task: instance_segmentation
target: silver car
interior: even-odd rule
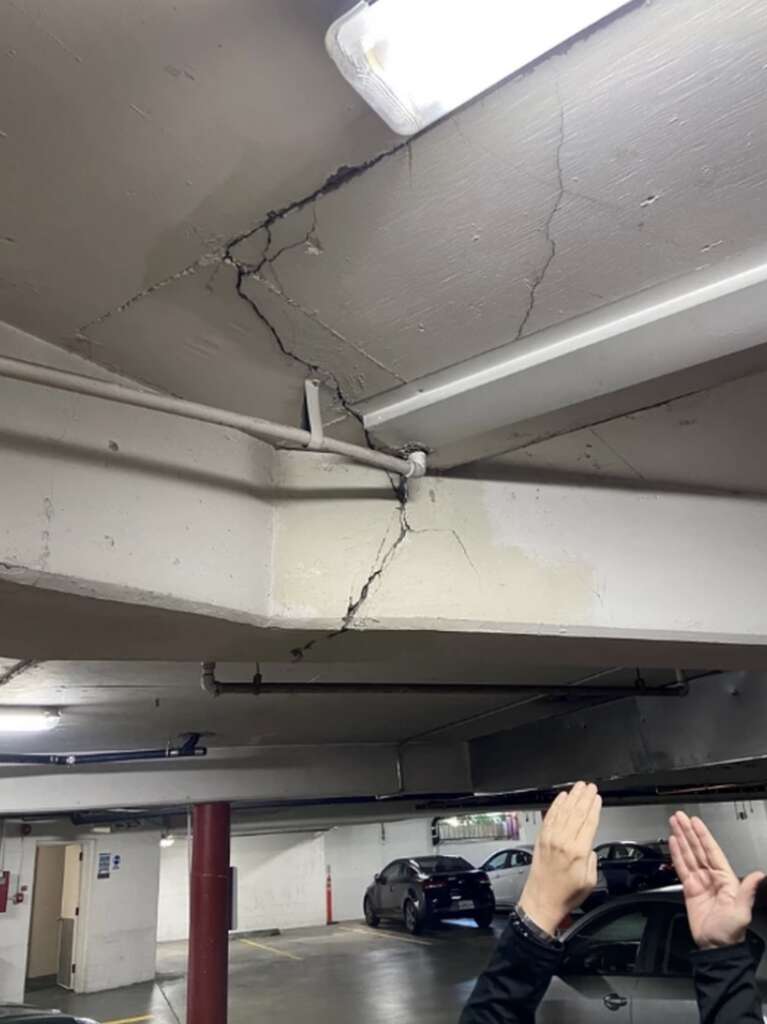
[[[553,980],[536,1017],[537,1024],[595,1024],[602,1021],[612,1024],[700,1024],[688,953],[695,948],[689,929],[680,885],[669,888],[622,897],[584,916],[564,935],[566,949],[561,971]],[[760,911],[754,917],[748,940],[760,954],[767,938],[767,917]],[[767,995],[767,964],[762,960],[757,973],[763,996]]]
[[[511,908],[518,903],[528,877],[532,863],[534,847],[530,845],[517,845],[499,850],[491,856],[482,864],[480,869],[486,872],[491,882],[497,908]],[[604,903],[608,897],[608,890],[603,872],[599,870],[596,888],[583,906],[587,910]]]

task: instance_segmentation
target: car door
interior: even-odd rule
[[[596,1024],[601,1021],[612,1024],[632,1024],[632,1002],[638,978],[642,971],[646,956],[646,939],[650,917],[648,909],[641,904],[629,903],[592,913],[579,925],[568,934],[562,968],[552,982],[540,1007],[536,1019],[537,1024]]]
[[[532,854],[524,849],[510,852],[509,867],[509,880],[510,902],[516,905],[519,901],[527,879],[532,861]]]
[[[510,851],[504,850],[494,855],[483,864],[481,869],[487,873],[492,885],[494,897],[497,905],[505,905],[510,904],[511,900],[509,895],[511,882],[508,866]]]
[[[646,976],[638,979],[634,1002],[634,1024],[655,1024],[660,1020],[669,1024],[698,1024],[699,1018],[689,954],[696,948],[690,932],[686,912],[682,904],[669,904],[665,909],[662,925],[656,941],[652,965]]]
[[[377,877],[375,887],[375,900],[376,908],[380,914],[385,915],[390,914],[393,908],[393,883],[399,862],[394,860],[381,871]]]

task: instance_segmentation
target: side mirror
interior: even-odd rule
[[[378,885],[381,881],[381,875],[380,873],[376,873],[374,877],[374,882]]]

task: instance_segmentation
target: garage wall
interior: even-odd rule
[[[277,928],[284,929],[324,924],[326,919],[325,902],[325,859],[324,834],[308,833],[238,837],[232,838],[231,861],[236,870],[236,894],[235,929],[241,931]],[[157,941],[183,940],[188,937],[188,862],[186,841],[181,839],[170,848],[161,849]]]
[[[423,855],[433,852],[431,840],[431,819],[409,819],[403,821],[339,827],[327,833],[325,844],[327,861],[332,876],[334,919],[338,921],[358,919],[362,916],[362,904],[365,891],[375,875],[392,860],[403,857]]]
[[[8,831],[12,826],[6,824],[6,834],[2,844],[1,869],[11,871],[11,895],[15,894],[24,884],[29,887],[23,904],[8,903],[7,911],[0,916],[0,999],[12,1002],[22,1002],[24,996],[27,950],[31,913],[31,894],[34,876],[35,842],[9,835]]]
[[[705,804],[688,808],[688,813],[697,813],[713,831],[736,872],[743,875],[757,869],[767,870],[767,803],[760,801],[714,804]]]

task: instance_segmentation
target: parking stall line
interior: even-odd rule
[[[148,1015],[143,1015],[106,1021],[103,1024],[139,1024],[139,1022],[145,1022],[153,1020],[155,1015],[150,1014]]]
[[[373,938],[388,938],[407,943],[425,946],[432,946],[434,943],[428,940],[423,940],[401,935],[388,931],[377,930],[371,929],[367,930],[362,928],[342,928],[343,931],[362,935]]]
[[[244,944],[261,950],[270,952],[276,955],[281,956],[296,961],[302,961],[303,958],[287,951],[274,947],[270,945],[257,942],[245,938],[239,940]]]

